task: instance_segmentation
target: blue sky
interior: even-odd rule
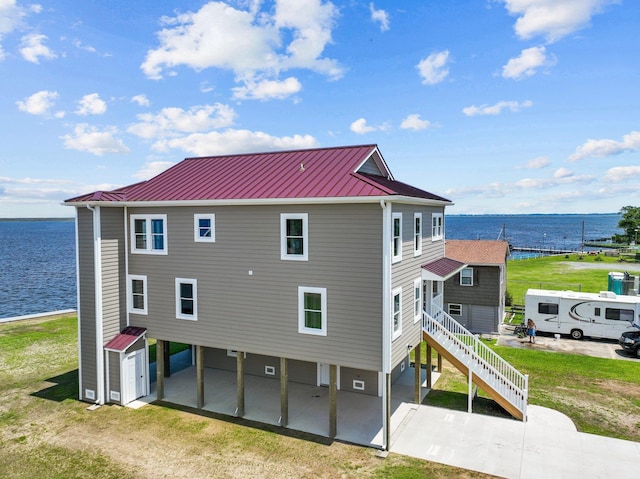
[[[640,3],[630,0],[525,0],[323,1],[319,0],[239,1],[61,0],[30,3],[17,0],[0,0],[0,217],[73,216],[73,209],[59,205],[64,199],[95,190],[113,188],[147,179],[186,157],[285,149],[377,143],[396,178],[454,201],[447,214],[530,213],[604,213],[640,203]]]

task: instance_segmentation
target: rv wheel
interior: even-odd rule
[[[573,339],[578,340],[582,339],[583,335],[583,333],[581,330],[577,329],[573,329],[570,334]]]
[[[636,347],[635,354],[636,358],[640,359],[640,347],[638,347],[637,349]]]

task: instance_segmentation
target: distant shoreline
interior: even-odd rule
[[[62,222],[73,221],[76,219],[73,217],[63,217],[61,218],[0,218],[0,221],[5,222],[37,222],[35,221],[44,222],[53,222],[51,221]]]

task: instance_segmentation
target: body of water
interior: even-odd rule
[[[0,221],[0,318],[12,317],[45,312],[76,308],[75,228],[75,221]]]
[[[75,223],[71,221],[0,221],[0,318],[10,317],[76,308],[75,235]],[[580,250],[583,236],[582,232],[584,223],[584,241],[590,241],[605,238],[622,231],[616,227],[621,216],[615,214],[586,215],[446,215],[446,237],[450,239],[504,239],[505,235],[511,246]]]

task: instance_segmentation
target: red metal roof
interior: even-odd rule
[[[288,151],[194,158],[188,158],[147,181],[109,192],[97,192],[70,199],[66,203],[103,201],[112,202],[215,200],[231,200],[358,197],[400,195],[449,202],[446,199],[393,180],[376,145],[367,145]],[[366,169],[368,174],[356,171],[371,157],[381,175],[371,174],[371,164]]]
[[[104,347],[105,350],[119,352],[123,352],[132,345],[146,332],[146,328],[130,326],[125,328],[122,332],[117,335],[107,343]]]
[[[446,280],[466,266],[466,264],[462,262],[446,257],[444,257],[421,266],[421,268],[435,276],[439,280]]]

